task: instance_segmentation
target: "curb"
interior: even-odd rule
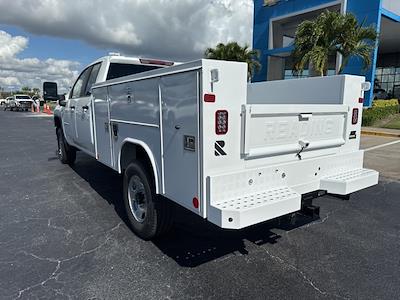
[[[386,132],[374,131],[362,130],[361,133],[363,135],[379,136],[388,137],[395,137],[400,138],[400,133],[390,133]]]

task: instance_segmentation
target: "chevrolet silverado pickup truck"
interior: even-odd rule
[[[77,150],[81,150],[122,175],[124,204],[131,227],[136,234],[144,239],[151,239],[166,232],[173,222],[173,202],[208,220],[221,228],[239,229],[310,208],[309,197],[329,193],[346,197],[352,193],[377,184],[379,173],[363,167],[364,152],[359,149],[364,92],[372,86],[362,77],[344,75],[327,77],[255,83],[247,84],[247,65],[243,63],[209,60],[201,60],[177,65],[111,56],[96,61],[85,69],[75,83],[67,100],[61,101],[55,112],[54,119],[58,143],[58,155],[63,164],[75,163]]]
[[[34,102],[29,95],[15,95],[11,97],[10,97],[6,103],[4,110],[10,109],[12,112],[13,110],[18,111],[26,111],[30,110]]]

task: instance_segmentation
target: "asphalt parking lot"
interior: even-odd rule
[[[393,138],[374,136],[363,136],[361,144],[361,148],[365,150],[365,167],[369,168],[374,169],[380,172],[381,176],[391,179],[400,180],[400,138]]]
[[[55,154],[56,142],[52,119],[33,117],[28,113],[15,113],[0,111],[0,299],[189,299],[193,298],[222,299],[226,298],[245,299],[398,299],[400,295],[400,211],[399,150],[399,144],[366,152],[366,166],[377,165],[384,174],[379,185],[353,195],[350,202],[327,196],[318,199],[314,202],[322,208],[319,221],[300,216],[295,224],[274,221],[240,231],[223,231],[179,208],[175,226],[170,234],[154,242],[145,242],[136,237],[125,224],[121,201],[121,181],[118,175],[80,152],[76,164],[73,168],[59,164]],[[363,148],[368,148],[388,142],[376,138],[363,141]]]

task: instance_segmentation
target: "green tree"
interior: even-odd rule
[[[248,81],[252,78],[256,72],[260,71],[261,67],[259,60],[260,54],[258,50],[251,50],[248,45],[241,46],[236,42],[231,42],[226,44],[220,43],[214,48],[208,48],[205,52],[204,56],[209,59],[232,61],[246,62],[248,65]]]
[[[27,93],[31,92],[31,88],[27,86],[25,86],[21,88],[21,91],[25,93]]]
[[[304,21],[298,26],[294,43],[294,49],[292,53],[294,61],[294,68],[293,73],[296,75],[301,74],[307,66],[311,64],[314,69],[322,76],[326,75],[328,68],[328,62],[329,56],[339,53],[343,57],[339,72],[342,72],[351,57],[358,57],[363,61],[365,70],[371,65],[372,50],[374,49],[378,35],[374,26],[364,27],[364,22],[359,24],[355,16],[351,14],[343,14],[331,11],[325,11],[319,17],[314,20]]]
[[[33,94],[37,95],[38,94],[40,93],[40,89],[38,88],[33,88],[32,90]]]

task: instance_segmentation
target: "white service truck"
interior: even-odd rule
[[[364,152],[359,149],[363,95],[370,87],[363,77],[345,75],[247,84],[247,65],[243,63],[208,60],[202,60],[164,68],[156,63],[151,65],[156,70],[146,71],[149,61],[110,56],[95,62],[85,69],[76,82],[69,96],[55,111],[59,159],[64,163],[74,163],[77,150],[81,150],[123,175],[123,193],[126,212],[134,232],[144,239],[150,239],[167,231],[172,221],[171,200],[222,228],[239,229],[302,210],[302,196],[320,192],[346,196],[352,193],[377,184],[379,175],[376,171],[363,168]],[[109,74],[112,69],[139,69],[138,74],[115,78]],[[121,67],[117,64],[135,65]]]
[[[4,111],[8,109],[12,111],[14,110],[19,111],[27,111],[31,109],[34,102],[30,96],[26,95],[18,94],[19,95],[14,95],[6,99]]]

